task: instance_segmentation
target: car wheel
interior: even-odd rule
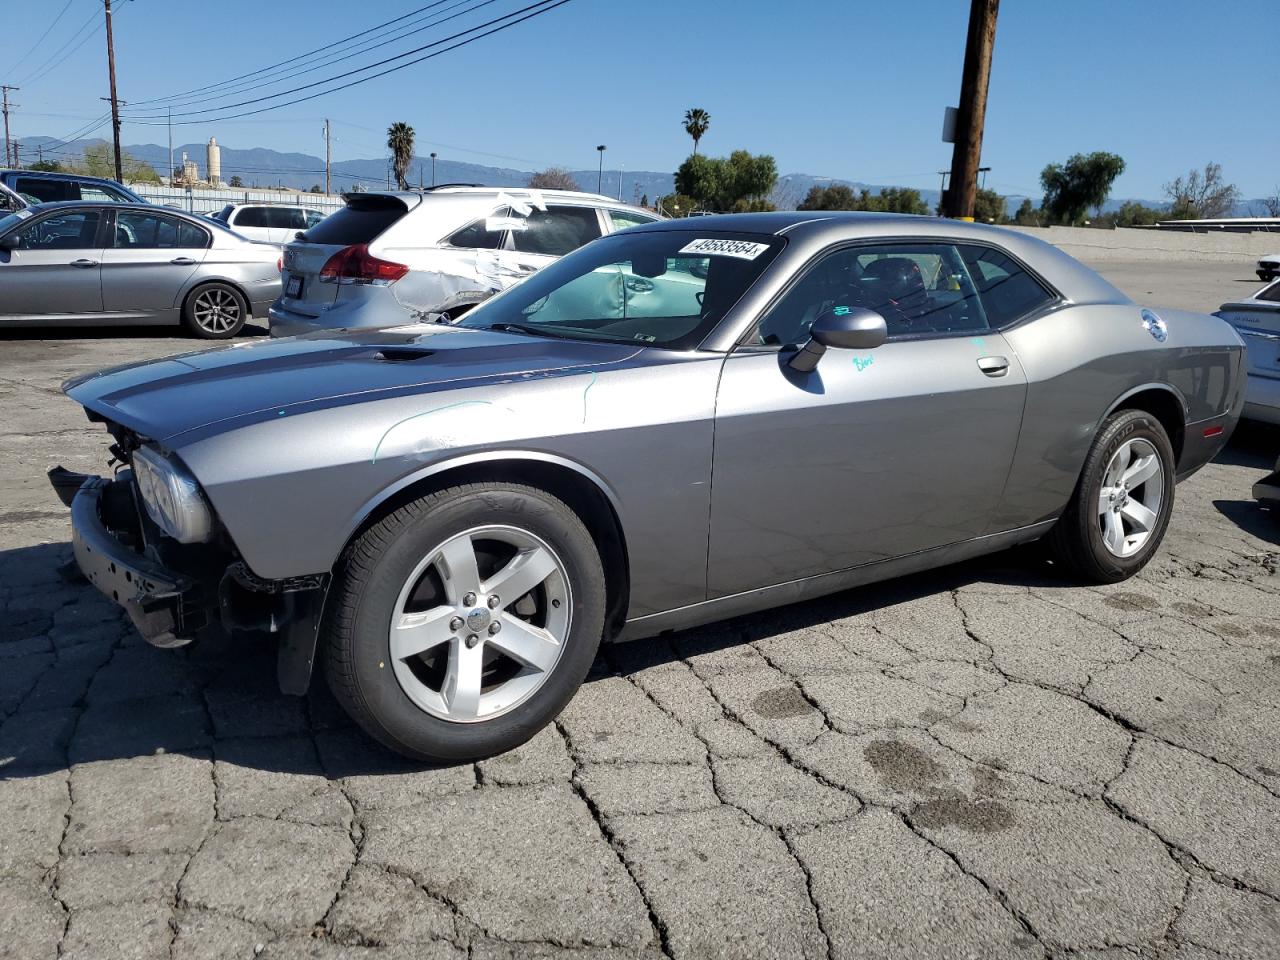
[[[1150,560],[1166,532],[1174,500],[1174,460],[1171,443],[1161,423],[1146,411],[1126,410],[1105,420],[1088,454],[1072,500],[1049,536],[1056,557],[1074,574],[1090,582],[1113,583],[1132,577]]]
[[[1260,280],[1264,282],[1269,282],[1276,278],[1280,274],[1270,271],[1258,269],[1256,272]]]
[[[411,502],[364,531],[344,552],[330,596],[323,640],[329,684],[340,704],[367,733],[390,749],[415,759],[436,762],[470,761],[500,753],[527,741],[558,714],[580,685],[596,655],[604,625],[605,589],[601,561],[587,528],[569,507],[544,491],[526,486],[486,483],[453,487]]]
[[[198,337],[208,339],[230,339],[240,332],[248,318],[249,308],[242,294],[228,283],[208,283],[195,288],[188,296],[182,308],[182,320],[188,331]]]

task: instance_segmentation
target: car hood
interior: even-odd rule
[[[325,333],[247,343],[113,368],[65,381],[62,391],[93,412],[156,440],[166,440],[188,431],[222,423],[235,427],[247,417],[301,413],[310,407],[359,402],[408,392],[425,392],[522,375],[621,363],[642,351],[629,345],[564,340],[429,324],[420,324],[390,329]]]

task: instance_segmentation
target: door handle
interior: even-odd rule
[[[98,266],[98,261],[89,259],[82,258],[71,261],[70,265],[79,268],[90,268]]]
[[[990,377],[1001,377],[1007,374],[1009,366],[1009,362],[1007,358],[1002,356],[988,356],[977,359],[977,363],[981,371],[986,375]]]
[[[190,266],[197,264],[194,259],[187,257],[176,257],[169,262],[173,265]]]

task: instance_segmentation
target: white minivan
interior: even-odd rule
[[[225,206],[211,217],[247,239],[283,244],[292,241],[296,233],[307,229],[319,223],[327,215],[323,212],[294,205],[255,203],[233,203]]]

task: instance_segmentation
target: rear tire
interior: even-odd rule
[[[1141,410],[1122,410],[1104,421],[1087,456],[1073,497],[1047,539],[1055,558],[1075,577],[1091,583],[1114,583],[1130,578],[1145,566],[1158,547],[1166,531],[1174,502],[1175,464],[1172,447],[1164,427],[1153,415]]]
[[[216,340],[229,339],[237,335],[245,325],[250,314],[249,306],[243,295],[234,286],[220,282],[211,282],[195,287],[187,297],[182,308],[182,322],[189,333],[199,338]]]
[[[473,761],[509,750],[530,739],[563,709],[585,678],[599,646],[605,618],[605,583],[600,557],[581,519],[564,503],[540,489],[513,484],[481,483],[448,488],[407,504],[366,530],[343,553],[330,596],[322,640],[328,682],[338,702],[369,735],[398,754],[439,764]]]

